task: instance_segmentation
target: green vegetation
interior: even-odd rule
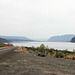
[[[56,58],[63,58],[64,56],[65,55],[61,52],[59,52],[56,54]]]
[[[12,46],[14,44],[8,43],[7,46]]]
[[[0,41],[0,47],[4,47],[6,44],[4,42]]]
[[[75,56],[75,50],[73,50],[73,52],[68,51],[67,49],[65,50],[59,50],[51,48],[49,49],[47,45],[47,47],[43,44],[42,43],[39,47],[35,48],[34,46],[30,47],[24,47],[28,49],[26,50],[30,50],[39,54],[39,55],[42,54],[53,57],[60,58],[68,58],[69,55],[69,58],[73,58],[74,60]]]
[[[10,43],[6,44],[4,42],[0,41],[0,47],[5,47],[6,45],[8,46],[12,46],[14,45]]]
[[[43,44],[41,44],[39,48],[41,50],[39,51],[43,53],[44,52],[45,54],[45,45]]]

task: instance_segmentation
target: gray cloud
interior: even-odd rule
[[[74,23],[75,17],[75,0],[0,0],[0,35],[17,35],[26,36],[32,38],[41,37],[39,38],[45,37],[45,38],[55,35],[66,34],[70,34],[75,33],[75,29],[74,31],[75,25],[75,21]]]

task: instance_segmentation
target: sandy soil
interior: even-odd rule
[[[40,57],[36,55],[38,54],[29,52],[25,49],[23,51],[22,48],[19,48],[11,52],[7,55],[3,56],[5,57],[0,58],[0,75],[75,75],[75,60],[68,59],[58,58],[52,58],[48,56],[46,57]]]

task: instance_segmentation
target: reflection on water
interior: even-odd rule
[[[41,45],[42,44],[44,44],[46,47],[48,45],[49,48],[52,48],[62,50],[68,49],[69,51],[73,51],[74,48],[75,50],[75,43],[65,42],[23,42],[19,43],[12,43],[16,46],[22,46],[33,47],[31,46],[37,47]]]

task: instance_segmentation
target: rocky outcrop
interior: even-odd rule
[[[75,38],[74,36],[71,40],[71,42],[75,42]]]

